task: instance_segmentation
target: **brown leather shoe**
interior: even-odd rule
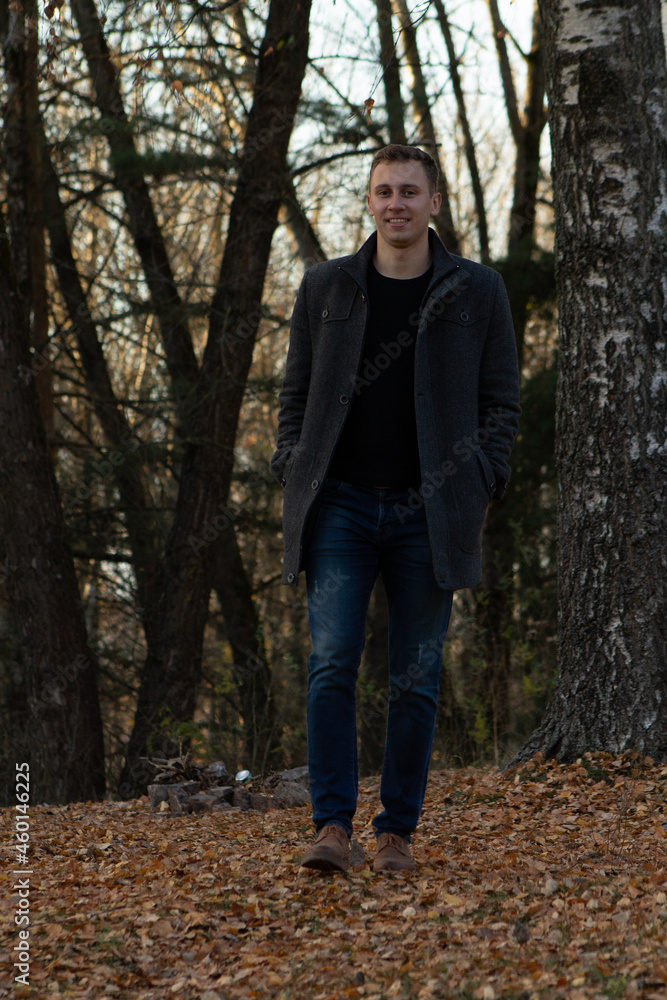
[[[414,871],[417,867],[412,857],[409,845],[397,833],[380,833],[377,839],[377,847],[373,862],[373,868],[375,872],[390,871]]]
[[[301,861],[301,866],[321,871],[347,871],[350,866],[350,840],[342,826],[331,824],[325,826],[321,829],[313,846],[307,850]]]

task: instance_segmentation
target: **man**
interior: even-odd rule
[[[356,254],[319,264],[305,274],[294,309],[285,375],[281,391],[277,448],[270,465],[284,488],[284,582],[295,585],[301,568],[305,569],[311,638],[307,704],[308,765],[316,840],[301,860],[302,866],[323,870],[347,870],[357,793],[356,679],[365,637],[365,617],[374,582],[381,572],[389,609],[389,712],[380,792],[383,809],[373,821],[377,836],[374,870],[414,870],[409,844],[422,808],[434,731],[443,647],[454,591],[481,581],[481,533],[487,504],[503,495],[510,472],[507,462],[518,427],[518,369],[509,305],[500,276],[489,268],[449,254],[428,224],[440,207],[435,161],[419,148],[391,144],[374,155],[366,203],[377,229]]]

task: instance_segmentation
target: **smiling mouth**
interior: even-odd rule
[[[400,217],[402,218],[392,218],[388,219],[389,224],[406,223],[410,220],[404,218]]]

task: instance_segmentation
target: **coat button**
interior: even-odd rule
[[[469,318],[469,317],[468,313],[464,311],[460,314],[460,318],[463,322],[467,322]]]
[[[283,488],[286,484],[286,480],[283,476],[280,481],[282,487],[283,485]]]
[[[341,394],[339,398],[340,403],[345,404],[349,403],[349,397],[345,394]]]
[[[363,293],[361,297],[362,302],[364,302],[366,301],[366,297]]]
[[[311,484],[311,488],[314,490],[316,490],[317,489],[319,485],[319,482],[316,478]]]
[[[293,583],[295,578],[294,573],[291,573],[290,571],[287,578],[289,583]]]
[[[322,312],[322,318],[325,319],[328,317],[329,313],[328,309],[324,309]]]

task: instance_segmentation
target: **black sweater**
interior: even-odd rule
[[[419,313],[423,298],[432,276],[432,269],[413,279],[395,279],[382,276],[371,263],[367,274],[370,312],[359,370],[356,377],[351,408],[332,459],[328,476],[360,485],[400,489],[419,486],[421,480],[414,398],[414,363]]]

